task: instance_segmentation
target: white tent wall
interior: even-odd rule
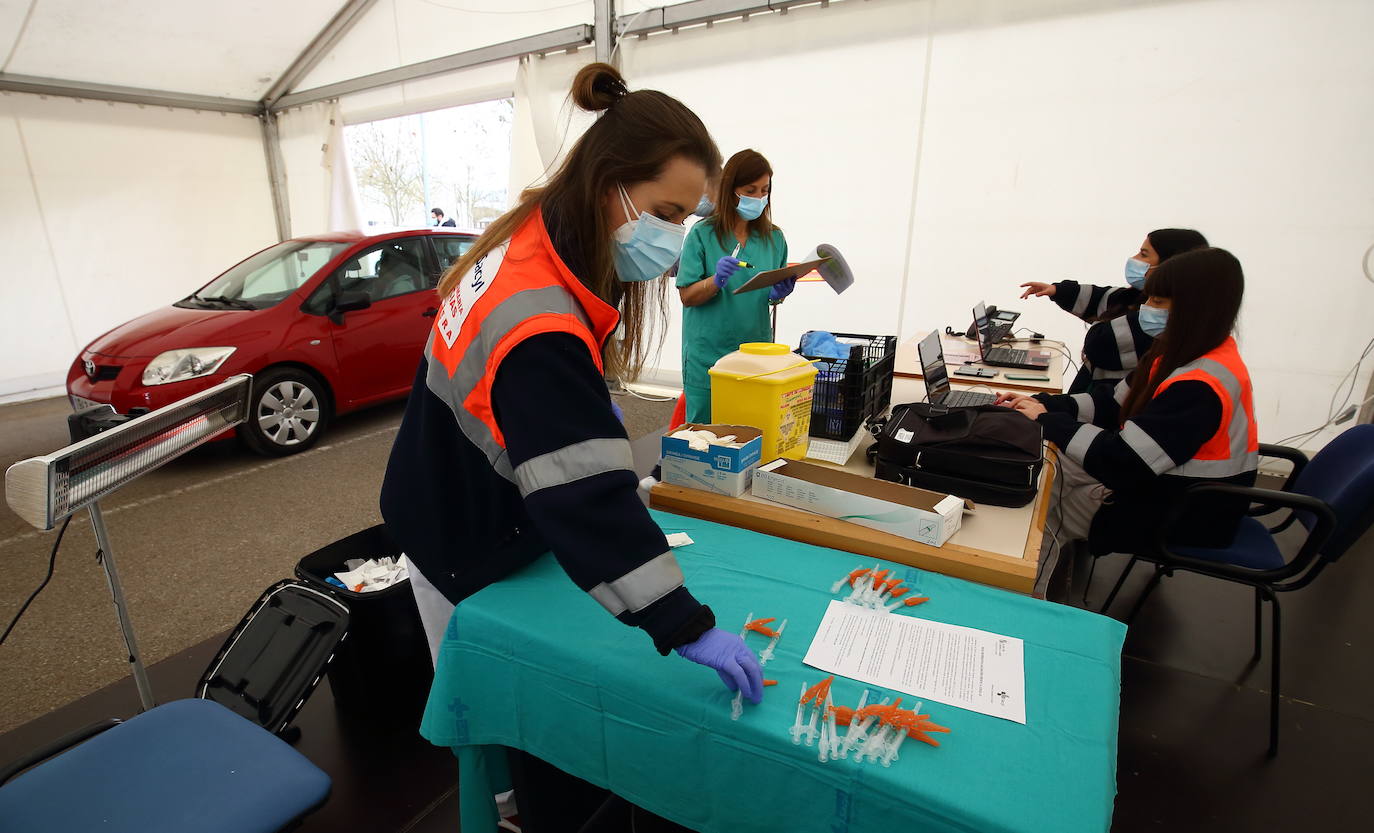
[[[1255,387],[1256,415],[1262,440],[1274,442],[1325,423],[1332,392],[1373,335],[1366,313],[1374,294],[1359,265],[1374,229],[1374,157],[1368,150],[1374,127],[1374,60],[1366,35],[1374,29],[1374,4],[1347,0],[1238,0],[1083,4],[1097,7],[1067,15],[1034,15],[1066,4],[1042,2],[938,3],[904,323],[905,335],[938,324],[964,324],[977,298],[1025,312],[1024,324],[1046,334],[1070,333],[1077,354],[1083,329],[1046,299],[1016,301],[1015,285],[1028,280],[1121,283],[1123,263],[1150,229],[1167,226],[1195,227],[1240,258],[1248,284],[1238,333]],[[989,10],[1014,8],[1021,21],[988,26]],[[1369,361],[1353,389],[1356,403],[1368,388]],[[1340,425],[1302,444],[1315,449],[1346,426]]]
[[[631,88],[657,88],[682,100],[700,116],[716,138],[724,158],[748,146],[766,155],[774,169],[773,216],[787,237],[791,260],[800,260],[820,241],[838,245],[859,278],[839,303],[823,283],[803,283],[779,310],[777,340],[795,345],[804,330],[818,328],[854,333],[895,334],[899,325],[924,70],[927,10],[922,3],[877,1],[795,9],[787,15],[772,14],[620,43],[622,64]],[[680,370],[680,305],[669,289],[669,330],[653,377],[666,381]]]
[[[346,154],[336,145],[342,142],[342,120],[336,102],[319,102],[278,113],[278,129],[286,179],[292,236],[304,236],[326,232],[355,230],[361,227],[361,215]]]
[[[0,293],[6,324],[0,331],[0,397],[17,398],[50,391],[64,382],[66,370],[82,346],[113,326],[181,297],[247,255],[276,241],[259,123],[253,117],[16,94],[0,95],[0,244],[7,255]]]
[[[571,103],[569,92],[573,78],[582,67],[595,60],[593,49],[580,49],[576,53],[527,58],[521,61],[516,77],[512,137],[511,166],[508,194],[513,204],[522,190],[543,181],[556,167],[576,140],[594,120],[594,115],[579,110]]]
[[[1122,283],[1121,266],[1149,229],[1166,226],[1196,227],[1240,258],[1248,276],[1240,333],[1255,383],[1261,438],[1270,442],[1324,423],[1332,392],[1374,332],[1363,322],[1374,288],[1361,274],[1360,259],[1374,231],[1374,157],[1366,151],[1374,122],[1374,59],[1363,34],[1374,29],[1374,3],[1316,0],[1299,5],[1281,0],[968,0],[872,0],[798,9],[622,42],[623,65],[632,88],[656,88],[678,97],[703,117],[726,156],[745,146],[763,151],[776,168],[775,219],[786,231],[794,260],[822,240],[839,246],[856,270],[858,282],[838,303],[821,284],[802,284],[780,311],[778,339],[793,344],[806,328],[911,336],[932,327],[965,326],[978,299],[1022,311],[1024,325],[1065,340],[1076,357],[1084,327],[1045,299],[1019,301],[1017,284],[1029,280]],[[670,331],[653,376],[670,379],[678,372],[680,314],[670,294]],[[1354,383],[1354,401],[1362,399],[1370,381],[1368,365]],[[1317,448],[1340,428],[1331,428],[1303,446]]]

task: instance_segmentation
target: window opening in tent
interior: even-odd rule
[[[434,225],[431,210],[438,207],[460,229],[481,230],[507,209],[514,99],[501,99],[412,115],[345,126],[345,145],[357,182],[364,222],[373,230],[391,227],[414,228]]]

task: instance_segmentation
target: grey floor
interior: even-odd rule
[[[291,574],[300,556],[380,521],[378,495],[387,457],[404,408],[401,402],[341,418],[318,447],[293,457],[271,459],[253,456],[233,442],[212,443],[129,485],[101,503],[145,663],[155,663],[235,625],[265,588]],[[0,650],[0,733],[127,675],[112,604],[85,514],[76,515],[63,541],[53,579]],[[55,532],[37,532],[5,506],[0,513],[0,629],[45,574]],[[20,459],[56,450],[67,443],[65,416],[71,411],[64,398],[0,406],[0,469]],[[625,410],[627,431],[635,438],[666,425],[673,405],[621,395],[614,400]]]

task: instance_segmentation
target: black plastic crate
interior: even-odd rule
[[[848,441],[868,421],[884,412],[891,401],[897,337],[843,333],[835,332],[834,336],[843,344],[850,346],[850,356],[846,359],[823,358],[815,365],[818,372],[814,388],[810,432],[811,437]],[[807,360],[819,358],[802,353]]]
[[[378,591],[359,593],[328,583],[327,578],[345,569],[346,560],[400,556],[401,552],[382,523],[344,538],[301,558],[295,570],[297,577],[311,587],[319,589],[342,601],[349,609],[349,637],[339,647],[326,671],[336,704],[343,709],[381,715],[390,712],[404,720],[418,720],[434,675],[428,643],[408,579]]]

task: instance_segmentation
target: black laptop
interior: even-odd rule
[[[990,366],[1038,370],[1047,370],[1050,365],[1050,358],[1040,353],[1033,355],[1028,350],[993,346],[998,339],[998,326],[990,320],[984,302],[979,302],[973,309],[975,327],[978,333],[978,340],[982,363]]]
[[[947,366],[944,359],[940,334],[936,331],[927,336],[917,346],[928,403],[951,408],[958,407],[974,407],[995,404],[995,396],[985,393],[980,393],[964,390],[953,391],[949,382]]]

